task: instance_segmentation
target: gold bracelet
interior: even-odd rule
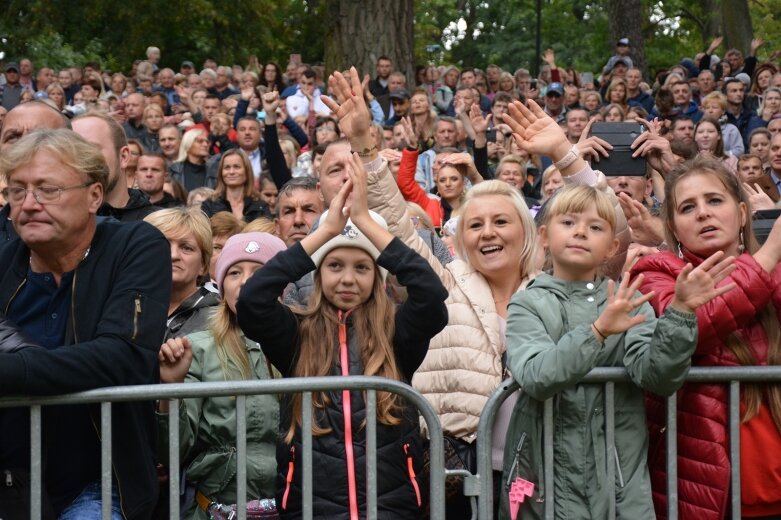
[[[365,149],[361,151],[357,151],[353,150],[353,152],[358,154],[362,158],[371,156],[373,153],[377,153],[378,149],[376,145],[375,145],[371,148],[365,148]]]

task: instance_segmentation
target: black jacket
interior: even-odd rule
[[[38,347],[25,348],[13,353],[0,353],[0,395],[26,394],[37,395],[61,394],[111,386],[158,383],[159,377],[158,352],[164,335],[171,280],[170,246],[164,236],[152,226],[143,222],[121,223],[111,219],[100,219],[88,255],[75,270],[72,283],[72,300],[64,346],[51,350]],[[156,426],[153,402],[116,403],[112,406],[113,456],[114,477],[119,488],[120,503],[125,519],[149,519],[159,488],[156,472]],[[67,450],[45,450],[43,459],[45,486],[52,486],[49,471],[68,471],[65,460],[77,460],[83,452],[88,461],[98,448],[100,405],[69,406],[85,423],[85,427],[95,433],[94,438],[72,443]],[[18,291],[26,282],[30,254],[27,247],[18,239],[0,246],[0,310],[5,316]],[[48,446],[46,439],[67,437],[75,419],[55,420],[58,407],[44,409],[44,447]],[[87,468],[89,473],[100,474],[99,457],[96,468]],[[1,431],[4,443],[6,434],[15,432]]]
[[[249,338],[258,341],[267,357],[284,376],[291,376],[299,347],[299,320],[292,310],[276,300],[287,284],[314,269],[314,264],[299,243],[278,254],[246,282],[237,305],[239,324]],[[444,302],[447,292],[427,262],[395,237],[379,257],[377,263],[393,272],[408,291],[408,300],[396,310],[393,346],[402,381],[409,382],[427,353],[429,341],[447,324],[447,312]],[[401,401],[401,424],[394,426],[377,423],[377,488],[378,518],[385,520],[420,518],[420,502],[426,490],[419,476],[423,464],[418,415],[415,408]],[[316,518],[349,519],[349,494],[342,391],[329,392],[329,405],[315,415],[319,426],[333,429],[331,434],[314,437],[312,458],[314,490],[313,497]],[[301,518],[301,432],[297,429],[292,446],[281,441],[278,446],[277,506],[283,518]],[[353,462],[356,478],[356,500],[359,513],[366,511],[365,405],[362,392],[350,392],[354,455]],[[350,375],[361,375],[365,372],[360,359],[360,347],[352,318],[347,315],[339,324],[346,329]],[[283,438],[291,423],[290,400],[285,400],[281,406],[280,430]],[[338,355],[331,374],[342,374]],[[293,463],[292,483],[287,485],[289,462]],[[408,464],[411,459],[415,477],[411,479]],[[332,338],[336,350],[341,348],[338,338]]]
[[[121,208],[116,208],[104,201],[97,213],[99,216],[112,217],[123,222],[127,222],[143,220],[146,216],[161,208],[153,206],[150,202],[149,198],[145,193],[138,189],[128,189],[129,199],[125,207]]]
[[[216,155],[208,158],[205,164],[206,173],[204,186],[212,189],[216,187],[220,157],[220,155]],[[184,161],[178,161],[171,164],[168,169],[169,174],[172,180],[179,182],[185,188],[187,185],[184,178],[184,168],[186,160]]]
[[[260,200],[255,200],[250,197],[244,197],[243,219],[246,223],[262,217],[273,218],[266,203]],[[225,211],[232,212],[231,206],[229,202],[226,198],[214,199],[210,198],[203,201],[201,205],[202,211],[210,218],[216,213]]]
[[[210,291],[201,286],[196,292],[182,302],[176,310],[168,317],[164,340],[177,337],[182,337],[197,332],[203,331],[208,329],[208,321],[214,309],[219,303],[219,298],[217,294]]]

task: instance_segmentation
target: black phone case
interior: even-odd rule
[[[644,128],[641,124],[632,122],[598,122],[593,124],[591,131],[591,136],[598,136],[614,147],[607,158],[600,156],[600,161],[592,164],[595,169],[599,170],[607,176],[646,176],[646,159],[642,157],[632,158],[631,143],[643,132]]]

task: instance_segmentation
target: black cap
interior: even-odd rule
[[[181,63],[181,68],[187,67],[192,68],[194,69],[194,65],[192,61],[186,60]]]
[[[17,72],[18,73],[20,69],[19,70],[19,65],[15,62],[9,62],[5,65],[4,70],[7,72],[11,70],[13,70]]]
[[[410,95],[408,91],[404,88],[400,88],[390,93],[390,98],[393,99],[406,100],[410,99]]]

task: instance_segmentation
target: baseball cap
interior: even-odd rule
[[[405,100],[410,99],[410,95],[408,91],[403,88],[399,88],[401,89],[397,89],[390,93],[390,98],[392,99],[396,99]]]
[[[557,82],[552,82],[554,83],[549,84],[546,91],[546,95],[552,94],[556,94],[560,96],[564,96],[564,89],[561,83]]]
[[[192,61],[186,60],[181,63],[181,68],[185,67],[192,68],[194,69],[194,65]]]
[[[4,70],[7,72],[11,70],[13,70],[17,72],[19,72],[19,65],[15,62],[11,61],[13,62],[9,62],[5,65]]]
[[[621,58],[617,58],[614,62],[612,66],[612,68],[614,68],[620,64],[626,66],[624,67],[629,67],[629,63],[625,59]]]
[[[624,37],[618,40],[617,45],[629,46],[630,44],[630,42],[628,38]]]

